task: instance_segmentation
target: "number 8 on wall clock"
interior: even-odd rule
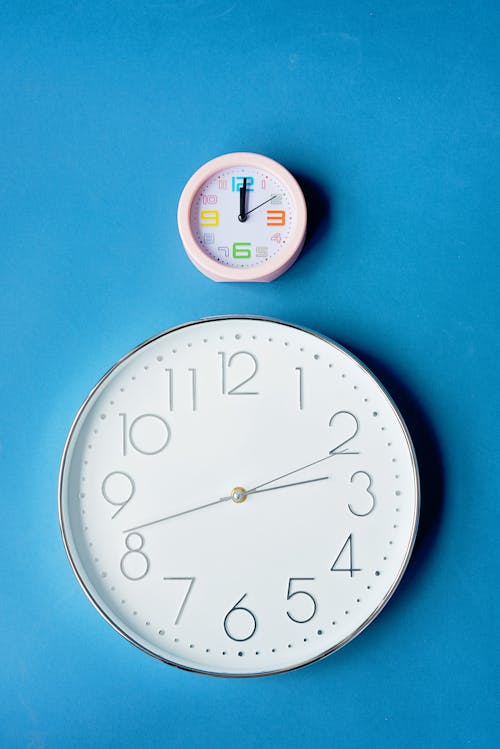
[[[415,539],[419,510],[418,470],[411,440],[399,412],[381,385],[359,361],[335,342],[296,326],[264,318],[226,317],[205,319],[174,328],[150,340],[127,355],[106,374],[86,400],[72,426],[62,460],[59,491],[60,518],[65,546],[77,578],[95,607],[120,634],[152,656],[185,669],[214,675],[255,676],[290,670],[319,659],[346,644],[375,618],[393,593],[407,565]]]

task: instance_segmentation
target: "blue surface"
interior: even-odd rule
[[[500,502],[498,497],[499,389],[499,266],[498,123],[499,15],[494,2],[274,2],[230,0],[130,1],[124,2],[3,2],[0,15],[1,324],[1,647],[0,742],[3,747],[276,747],[491,747],[498,744],[498,587]],[[191,675],[155,662],[124,641],[98,616],[81,591],[67,563],[58,528],[56,494],[59,459],[71,420],[86,394],[108,367],[133,346],[166,327],[202,316],[233,312],[269,315],[312,327],[337,339],[364,359],[392,392],[415,438],[423,479],[423,515],[416,552],[401,587],[379,619],[344,650],[306,669],[266,679],[230,681]],[[262,152],[286,164],[303,182],[311,215],[309,240],[300,261],[281,279],[269,285],[216,285],[197,272],[182,251],[176,228],[176,203],[184,181],[207,159],[236,149]]]

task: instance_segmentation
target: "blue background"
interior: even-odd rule
[[[3,747],[203,746],[488,747],[500,740],[497,706],[499,521],[498,470],[499,267],[498,122],[499,15],[493,2],[398,2],[215,0],[119,2],[3,2],[0,9],[1,339],[1,707],[0,736]],[[347,647],[322,662],[296,672],[259,680],[219,680],[185,673],[159,664],[125,642],[98,616],[81,591],[67,563],[58,528],[56,491],[59,460],[72,418],[88,391],[113,362],[141,341],[167,327],[209,314],[234,313],[268,314],[330,334],[361,357],[385,383],[402,410],[416,443],[423,481],[422,521],[416,551],[403,583],[379,619]],[[197,272],[183,253],[176,227],[177,197],[190,174],[210,157],[236,150],[260,151],[286,164],[301,180],[310,210],[310,235],[302,257],[284,277],[268,285],[215,284]]]

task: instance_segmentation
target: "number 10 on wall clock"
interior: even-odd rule
[[[130,352],[104,377],[88,397],[71,428],[61,465],[59,503],[63,538],[73,569],[90,600],[111,625],[132,643],[161,660],[186,669],[214,675],[255,676],[289,670],[321,658],[347,643],[374,619],[394,591],[408,563],[416,532],[419,508],[418,471],[411,440],[399,412],[381,385],[355,357],[328,339],[298,327],[263,318],[229,317],[202,320],[169,330]]]

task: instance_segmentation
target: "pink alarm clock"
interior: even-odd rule
[[[258,154],[242,152],[219,156],[203,165],[188,181],[181,195],[178,208],[178,228],[186,251],[193,264],[204,274],[215,281],[264,282],[272,281],[286,271],[296,261],[304,243],[307,221],[307,208],[302,191],[293,175],[276,161]]]

